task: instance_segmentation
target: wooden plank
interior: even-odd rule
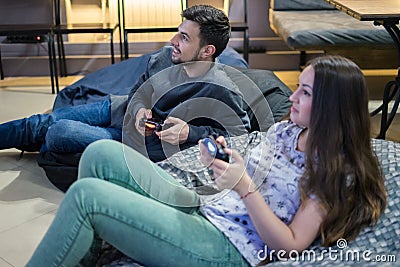
[[[390,19],[390,18],[399,20],[400,16],[400,0],[338,0],[324,0],[333,5],[338,9],[360,20],[367,20],[371,21],[373,20]]]

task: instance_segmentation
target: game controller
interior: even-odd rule
[[[222,160],[226,162],[229,162],[229,156],[224,150],[224,146],[218,144],[213,136],[209,136],[209,137],[203,139],[203,143],[212,157]]]
[[[163,126],[164,126],[164,121],[160,119],[154,118],[147,118],[149,119],[142,118],[141,120],[140,118],[139,125],[140,127],[144,127],[147,129],[145,130],[157,131],[161,131]]]

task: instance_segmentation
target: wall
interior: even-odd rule
[[[248,18],[250,41],[250,51],[249,64],[253,68],[276,70],[289,70],[298,68],[298,53],[289,50],[279,37],[276,36],[269,27],[268,11],[269,7],[269,0],[248,0]],[[25,76],[48,75],[47,43],[27,44],[8,44],[2,43],[1,48],[4,71],[6,77],[15,76]],[[76,43],[70,43],[66,42],[65,47],[67,58],[68,73],[71,75],[76,74],[84,74],[92,72],[99,68],[106,66],[110,64],[110,50],[108,42],[99,42],[94,43],[90,42]],[[134,56],[152,51],[168,43],[161,41],[159,42],[131,42],[129,52]],[[242,0],[231,0],[231,16],[234,18],[241,17],[243,8]],[[233,33],[230,45],[241,50],[242,40],[239,33]],[[119,54],[118,33],[114,33],[114,47],[117,61],[120,60]],[[75,34],[73,38],[78,38],[79,35]],[[166,35],[166,42],[170,38]]]

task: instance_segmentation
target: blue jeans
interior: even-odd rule
[[[134,150],[115,141],[103,140],[90,145],[82,155],[79,171],[79,180],[68,190],[55,218],[48,231],[27,265],[31,267],[48,266],[75,266],[84,257],[89,259],[88,252],[97,236],[106,241],[133,259],[147,266],[249,266],[228,238],[198,212],[199,199],[197,194],[181,185],[166,172]]]
[[[107,100],[99,102],[57,109],[49,114],[39,114],[26,118],[5,123],[0,125],[0,149],[28,147],[32,146],[39,147],[43,145],[42,151],[48,150],[56,152],[75,153],[82,152],[91,143],[97,140],[104,139],[111,139],[121,141],[122,135],[121,129],[110,128],[111,119],[110,104],[110,100]]]

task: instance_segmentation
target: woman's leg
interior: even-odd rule
[[[206,219],[196,212],[188,214],[124,188],[101,180],[88,178],[77,181],[68,191],[51,226],[27,265],[35,267],[48,266],[75,266],[90,248],[95,234],[135,260],[147,266],[247,266],[246,262],[241,255],[225,236]]]
[[[186,212],[190,212],[197,209],[199,202],[199,197],[195,192],[188,189],[178,182],[166,172],[141,154],[133,149],[118,142],[110,140],[100,140],[88,146],[84,152],[80,160],[78,179],[89,177],[99,178],[113,183],[146,196],[156,199],[156,200],[179,209]]]

